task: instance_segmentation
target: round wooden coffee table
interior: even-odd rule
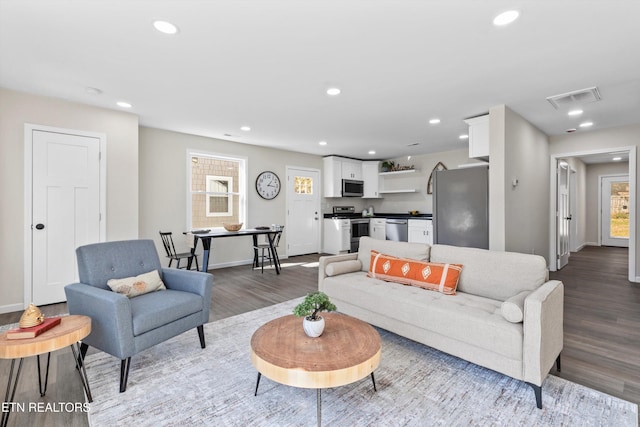
[[[340,386],[352,383],[370,375],[375,389],[374,370],[379,366],[381,357],[381,340],[377,331],[367,323],[349,316],[337,313],[322,313],[326,324],[323,334],[317,338],[310,338],[304,333],[301,318],[290,315],[273,320],[260,327],[253,335],[251,341],[251,360],[258,373],[255,394],[257,393],[261,375],[279,383],[296,387],[317,389],[317,422],[321,426],[321,389]]]
[[[61,316],[61,323],[49,330],[34,338],[22,339],[7,339],[7,332],[0,334],[0,359],[12,359],[8,380],[7,390],[3,406],[7,405],[10,409],[14,398],[24,357],[38,356],[38,376],[40,393],[43,397],[46,392],[49,370],[50,352],[69,346],[71,347],[78,370],[89,402],[93,402],[78,342],[90,334],[91,330],[91,320],[88,316],[75,315]],[[48,352],[44,389],[40,371],[40,355]],[[7,424],[10,411],[3,412],[0,426],[3,427]],[[15,361],[20,359],[16,373],[13,379]]]

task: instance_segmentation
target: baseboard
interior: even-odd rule
[[[21,303],[16,303],[18,304],[14,304],[4,305],[0,306],[0,314],[9,313],[20,311],[24,311],[24,305]]]
[[[601,245],[597,242],[585,242],[583,246],[583,247],[588,246],[599,246]]]

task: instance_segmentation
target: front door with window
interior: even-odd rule
[[[287,255],[292,256],[320,252],[320,216],[321,215],[319,174],[318,170],[287,167]]]
[[[602,234],[601,244],[605,246],[629,247],[629,182],[628,175],[623,176],[605,176],[601,177],[601,229]]]

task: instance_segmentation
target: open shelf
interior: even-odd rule
[[[385,176],[398,175],[403,174],[414,173],[418,171],[417,169],[409,169],[405,170],[396,171],[384,172],[380,172],[379,175],[381,176]]]
[[[379,191],[380,194],[384,194],[403,193],[414,193],[418,191],[415,189],[401,189],[399,190],[383,190]]]

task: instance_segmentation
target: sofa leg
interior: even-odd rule
[[[122,393],[126,391],[127,384],[131,357],[127,357],[129,358],[123,359],[121,360],[120,383],[120,393]]]
[[[205,338],[204,334],[203,325],[199,325],[197,328],[198,333],[200,341],[201,347],[203,349],[206,347],[205,342]]]
[[[561,372],[561,354],[559,354],[556,360],[556,368],[558,372]]]
[[[542,389],[541,386],[538,386],[527,382],[528,385],[532,387],[535,395],[537,408],[542,410],[542,398],[541,393]]]

